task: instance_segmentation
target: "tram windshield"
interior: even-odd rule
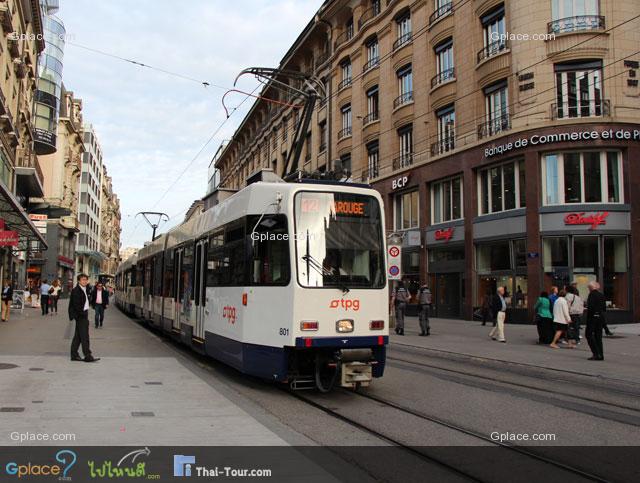
[[[379,203],[374,197],[347,193],[299,192],[295,199],[295,231],[297,271],[299,284],[306,287],[329,287],[347,290],[351,288],[380,288],[384,286],[384,268],[383,237]]]

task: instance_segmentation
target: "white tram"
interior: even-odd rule
[[[247,374],[290,384],[294,388],[313,387],[326,391],[336,384],[346,387],[367,386],[372,378],[383,376],[388,335],[388,314],[384,227],[382,199],[377,192],[363,185],[306,181],[301,183],[258,182],[250,185],[221,203],[171,230],[140,250],[137,256],[122,263],[117,272],[117,303],[125,310],[140,317],[198,351],[230,365]]]

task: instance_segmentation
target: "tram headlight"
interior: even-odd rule
[[[343,320],[338,320],[336,323],[336,331],[339,333],[344,333],[353,332],[354,328],[354,324],[352,319],[341,319]]]
[[[300,326],[301,331],[317,331],[319,326],[318,321],[301,321]]]

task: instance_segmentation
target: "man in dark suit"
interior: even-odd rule
[[[93,309],[94,307],[95,315],[95,327],[100,328],[103,326],[104,314],[105,309],[109,306],[109,292],[105,290],[102,282],[98,282],[95,288],[91,291],[90,296],[90,304]]]
[[[589,360],[600,361],[604,360],[603,351],[602,334],[605,321],[606,302],[604,294],[599,291],[600,286],[598,282],[591,281],[588,286],[590,292],[587,301],[587,315],[586,336],[588,343],[593,355]]]
[[[75,320],[75,332],[71,347],[71,360],[76,361],[95,362],[100,359],[93,357],[90,350],[88,313],[90,304],[87,292],[88,276],[85,274],[78,274],[77,279],[78,283],[71,292],[69,303],[69,316],[70,320]],[[78,350],[81,344],[84,356],[83,360],[79,355]]]

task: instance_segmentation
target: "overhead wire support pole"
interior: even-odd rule
[[[140,212],[136,214],[136,217],[141,214],[153,230],[152,235],[152,241],[154,241],[156,237],[156,231],[162,222],[164,217],[164,222],[169,221],[169,217],[166,213],[160,212]],[[149,216],[157,216],[159,220],[155,223],[149,219]]]

